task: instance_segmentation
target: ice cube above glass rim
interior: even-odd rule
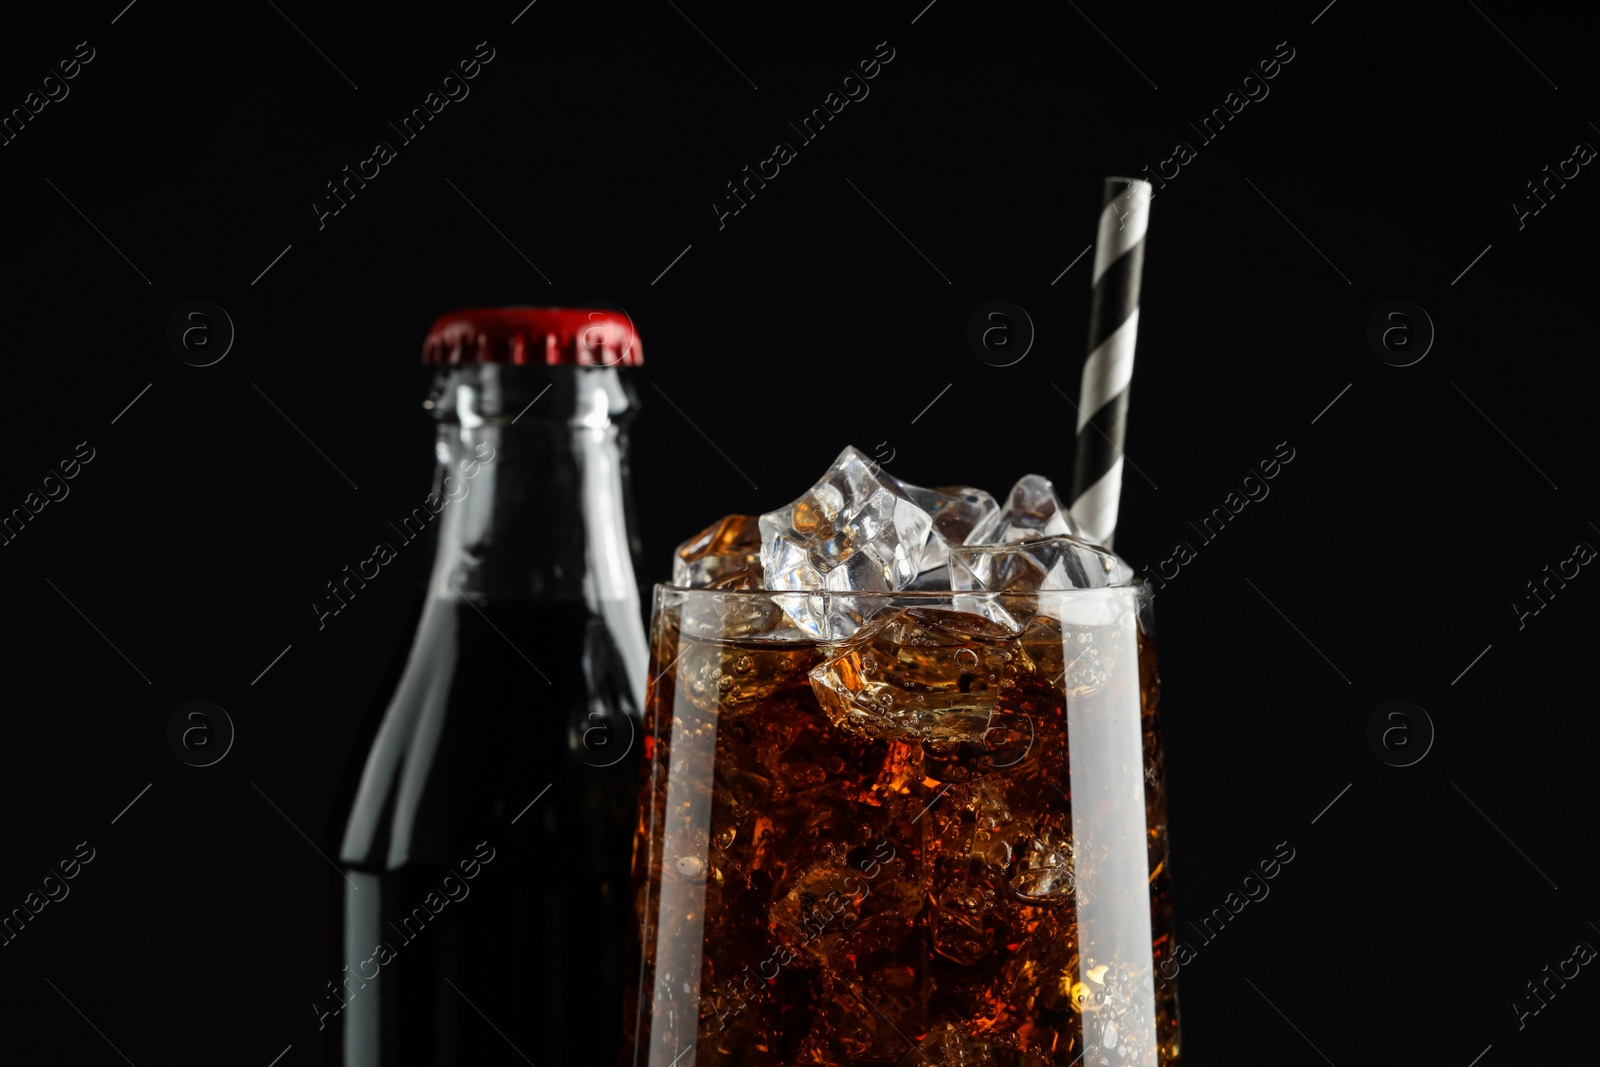
[[[756,516],[729,514],[679,546],[674,557],[673,586],[730,593],[768,593],[803,637],[827,642],[848,639],[867,622],[872,594],[962,594],[976,607],[985,604],[985,593],[1035,593],[1126,585],[1134,580],[1133,569],[1109,549],[1086,541],[1049,479],[1035,473],[1021,477],[1000,503],[985,490],[966,486],[921,487],[895,477],[855,447],[846,447],[807,493],[783,507]],[[974,612],[1004,625],[1018,622],[1001,608]]]

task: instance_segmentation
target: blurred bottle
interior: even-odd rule
[[[318,1010],[346,1067],[522,1063],[614,1063],[619,1038],[632,826],[637,800],[640,713],[647,654],[635,573],[626,427],[638,404],[625,369],[641,362],[641,346],[628,318],[608,311],[514,308],[455,312],[438,319],[425,344],[424,361],[436,370],[428,406],[439,421],[435,491],[409,516],[390,525],[406,541],[436,526],[437,552],[412,643],[367,752],[342,829],[339,891],[343,900],[338,967]]]

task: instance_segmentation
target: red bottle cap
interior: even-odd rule
[[[532,307],[461,309],[443,315],[434,323],[424,344],[423,361],[424,365],[450,365],[480,363],[590,367],[635,366],[642,364],[642,345],[631,320],[623,313],[602,309],[579,309]]]

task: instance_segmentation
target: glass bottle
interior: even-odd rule
[[[519,1063],[613,1063],[620,1029],[624,928],[631,920],[628,874],[647,653],[635,570],[626,427],[638,404],[625,369],[643,358],[631,321],[608,311],[513,308],[454,312],[434,324],[423,357],[436,371],[428,406],[439,422],[434,490],[423,506],[391,526],[399,539],[436,531],[436,553],[416,632],[360,771],[339,847],[342,907],[339,974],[323,992],[318,1020],[337,1031],[338,1061],[350,1067]]]

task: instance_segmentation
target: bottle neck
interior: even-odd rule
[[[440,419],[434,485],[426,506],[438,516],[438,540],[429,596],[446,599],[584,602],[596,611],[625,604],[637,616],[639,601],[634,559],[637,549],[629,490],[626,426],[637,404],[617,368],[473,365],[446,369],[436,377],[429,405]]]

